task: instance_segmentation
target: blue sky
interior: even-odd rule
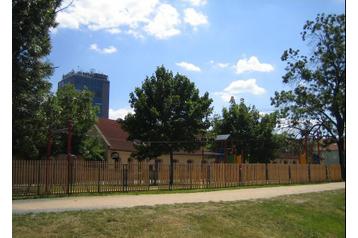
[[[344,13],[344,0],[244,0],[181,0],[177,1],[149,0],[142,1],[126,0],[117,1],[77,0],[56,18],[60,25],[51,33],[53,48],[48,58],[57,68],[51,79],[53,91],[57,91],[57,84],[64,74],[73,69],[87,71],[94,69],[109,76],[110,84],[110,118],[123,117],[129,110],[129,94],[136,86],[140,86],[145,77],[153,74],[157,66],[162,65],[171,70],[188,76],[197,86],[202,94],[207,91],[214,100],[213,104],[215,113],[220,113],[223,107],[228,105],[228,99],[233,95],[238,101],[242,96],[249,105],[255,105],[261,112],[268,112],[274,109],[270,104],[270,98],[276,90],[284,89],[282,82],[285,64],[280,60],[283,51],[291,47],[309,53],[311,49],[300,39],[300,33],[306,20],[313,20],[318,13]]]

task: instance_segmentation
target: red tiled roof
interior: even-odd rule
[[[122,129],[121,125],[117,121],[109,119],[107,119],[99,118],[96,124],[99,129],[109,144],[110,148],[111,149],[115,150],[130,151],[135,151],[133,144],[129,141],[127,140],[128,136],[128,133]]]

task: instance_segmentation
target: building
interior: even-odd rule
[[[92,136],[96,136],[104,141],[104,143],[106,146],[106,159],[109,163],[114,165],[116,161],[123,164],[136,163],[136,160],[131,159],[131,153],[135,151],[135,148],[132,142],[127,140],[128,136],[127,132],[123,130],[119,122],[109,119],[99,118],[94,127],[88,133]],[[215,160],[216,153],[205,151],[200,149],[192,153],[181,151],[174,152],[174,162],[182,164],[190,163],[199,165],[202,163],[207,163],[214,162]],[[150,161],[154,164],[160,163],[169,164],[170,162],[170,155],[161,155],[157,159]]]
[[[77,90],[82,90],[86,88],[94,93],[93,104],[99,107],[99,111],[98,116],[101,118],[108,118],[109,108],[109,93],[110,83],[108,80],[108,75],[98,73],[90,72],[72,71],[62,76],[64,77],[62,79],[58,84],[58,88],[60,88],[67,84],[73,84]]]

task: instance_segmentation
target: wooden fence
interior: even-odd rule
[[[13,197],[34,196],[38,195],[57,194],[89,193],[96,192],[110,192],[139,191],[155,189],[185,189],[230,187],[244,185],[273,184],[280,184],[322,182],[341,181],[341,171],[339,165],[307,165],[267,164],[205,164],[201,165],[185,164],[175,164],[173,168],[173,183],[170,187],[170,165],[166,164],[159,164],[154,171],[148,162],[137,163],[129,165],[123,164],[118,164],[110,166],[106,161],[93,161],[41,160],[13,160],[12,183],[12,187]]]

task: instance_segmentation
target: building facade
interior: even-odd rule
[[[110,83],[108,80],[108,75],[98,73],[90,72],[72,71],[62,76],[64,77],[62,79],[58,84],[58,88],[60,88],[67,84],[73,84],[76,90],[82,90],[86,88],[94,93],[93,104],[99,107],[99,111],[98,116],[101,118],[108,118],[109,108],[109,95]]]
[[[115,162],[119,162],[123,164],[138,163],[135,159],[131,158],[131,154],[136,150],[132,142],[127,140],[129,134],[122,128],[121,124],[114,120],[100,118],[92,129],[87,133],[91,136],[95,136],[103,140],[106,148],[106,153],[105,158],[109,163],[110,166],[114,166]],[[191,153],[182,151],[178,151],[174,152],[174,162],[181,164],[186,164],[190,163],[198,165],[204,163],[210,163],[215,162],[216,154],[200,149],[196,151]],[[170,164],[170,156],[167,154],[160,156],[157,158],[150,161],[150,163],[157,163]]]

